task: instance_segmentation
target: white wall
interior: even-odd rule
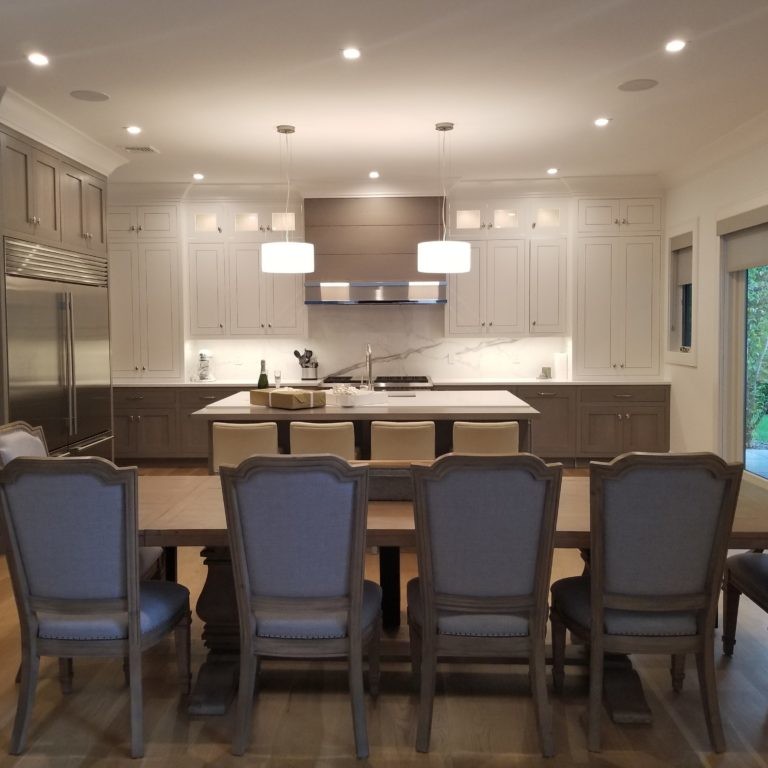
[[[671,233],[677,232],[677,224],[699,218],[698,285],[694,287],[698,294],[698,327],[696,331],[697,368],[667,364],[666,374],[671,382],[671,451],[708,450],[721,451],[720,396],[721,387],[720,360],[723,342],[720,338],[721,304],[720,240],[716,234],[716,221],[724,217],[768,203],[768,146],[763,146],[699,174],[668,189],[666,193],[666,230]]]
[[[363,368],[365,342],[371,343],[374,352],[374,375],[405,375],[428,374],[435,379],[528,378],[538,375],[542,366],[553,366],[554,352],[568,351],[568,340],[563,337],[454,339],[444,337],[444,308],[440,306],[390,306],[308,306],[308,336],[299,338],[276,338],[186,340],[187,379],[195,378],[197,350],[205,347],[214,354],[214,375],[221,380],[255,381],[258,376],[260,359],[266,359],[269,372],[278,367],[284,380],[294,380],[300,377],[300,368],[292,350],[311,348],[319,362],[320,376],[347,371],[358,376]]]

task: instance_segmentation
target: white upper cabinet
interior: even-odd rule
[[[565,334],[567,330],[566,312],[567,308],[567,241],[564,237],[556,239],[536,239],[530,241],[529,279],[530,325],[530,334],[555,335]]]
[[[470,272],[448,275],[447,335],[473,336],[484,335],[522,335],[528,333],[527,317],[526,244],[524,240],[472,242],[472,264]]]
[[[583,238],[577,244],[577,324],[575,340],[575,369],[578,374],[589,376],[617,376],[656,375],[659,368],[659,289],[660,249],[658,237],[618,237],[614,238]]]
[[[226,334],[226,287],[225,246],[220,244],[190,244],[188,261],[190,330],[192,336],[203,337],[220,336]]]
[[[661,200],[657,198],[608,198],[606,199],[579,199],[578,204],[578,232],[586,234],[604,234],[608,235],[621,234],[661,233]]]
[[[178,236],[177,205],[149,205],[147,206],[110,206],[107,213],[107,234],[109,242],[133,242],[167,240],[176,240]]]
[[[559,234],[567,232],[569,200],[565,199],[535,198],[521,198],[519,199],[460,200],[448,203],[450,219],[448,223],[450,235],[456,238],[464,237],[468,239],[497,239]]]
[[[260,243],[282,238],[287,231],[294,238],[299,237],[303,229],[302,204],[300,202],[289,206],[288,210],[276,204],[254,203],[199,203],[185,205],[187,235],[190,241],[203,242],[241,242]]]

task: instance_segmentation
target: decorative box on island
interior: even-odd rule
[[[250,390],[250,399],[251,405],[265,406],[284,409],[305,409],[317,407],[322,407],[326,405],[326,395],[325,391],[306,390],[283,387],[278,389],[272,388]]]

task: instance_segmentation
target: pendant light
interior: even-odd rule
[[[439,168],[442,193],[442,228],[443,232],[441,240],[419,242],[417,250],[417,268],[419,272],[432,273],[462,273],[469,272],[471,267],[471,247],[469,242],[461,241],[447,240],[446,211],[446,202],[447,198],[445,177],[446,173],[446,133],[454,129],[454,124],[449,122],[436,123],[435,128],[439,134]]]
[[[310,243],[289,241],[289,228],[285,225],[285,240],[263,243],[261,250],[261,271],[269,273],[309,273],[314,271],[314,246]],[[285,219],[288,220],[290,191],[290,174],[291,158],[289,139],[289,135],[295,133],[295,127],[291,125],[278,125],[276,130],[284,139],[285,147],[286,189]]]

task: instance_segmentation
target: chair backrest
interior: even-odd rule
[[[137,468],[118,468],[104,458],[18,458],[0,471],[0,518],[8,548],[9,563],[22,622],[36,621],[36,611],[69,613],[71,601],[98,601],[100,609],[128,611],[132,629],[138,632]],[[90,612],[83,604],[80,613]]]
[[[505,457],[471,456],[449,454],[439,458],[429,467],[413,466],[419,570],[426,615],[440,609],[487,613],[495,605],[498,612],[527,611],[543,627],[546,621],[547,596],[562,468],[560,464],[548,465],[530,453]]]
[[[741,463],[727,463],[712,453],[678,454],[658,454],[630,453],[618,457],[610,462],[591,462],[590,467],[592,609],[712,611],[719,589],[743,468]]]
[[[519,453],[519,426],[517,422],[472,422],[456,421],[453,426],[453,452],[464,454],[505,455],[513,455]]]
[[[230,423],[214,422],[212,426],[212,471],[216,474],[221,465],[235,466],[248,457],[254,455],[273,455],[278,453],[278,439],[277,426],[276,422],[250,423]]]
[[[371,460],[429,460],[435,458],[435,426],[433,421],[403,422],[373,421],[371,425]]]
[[[24,421],[16,421],[0,426],[0,469],[16,458],[22,456],[33,457],[44,457],[48,455],[48,451],[42,427],[33,427]]]
[[[355,460],[355,444],[354,427],[352,422],[341,422],[329,423],[296,421],[290,423],[290,450],[292,455],[321,454],[331,454],[347,460]]]
[[[222,467],[220,471],[231,550],[241,615],[246,615],[255,598],[346,598],[359,605],[361,598],[367,503],[367,468],[351,466],[336,456],[257,456],[247,459],[236,468]]]

